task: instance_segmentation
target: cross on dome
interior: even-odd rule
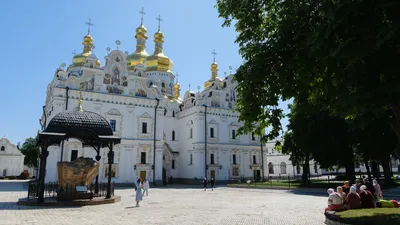
[[[77,54],[75,48],[72,52],[73,55],[76,55]]]
[[[90,27],[95,25],[91,23],[91,17],[90,19],[89,17],[88,22],[85,23],[88,25],[88,34],[90,34]]]
[[[216,57],[217,53],[216,52],[214,48],[212,54],[214,55],[213,57],[214,63],[216,61]]]
[[[156,18],[159,22],[158,23],[158,31],[160,31],[160,25],[163,20],[163,18],[162,20],[160,15]]]
[[[141,17],[141,25],[143,25],[143,18],[146,13],[144,12],[144,8],[142,7],[141,11],[138,12],[141,14],[142,14]]]

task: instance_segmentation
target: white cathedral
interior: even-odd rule
[[[49,121],[58,113],[76,108],[80,94],[82,94],[84,110],[95,112],[106,118],[113,130],[115,136],[121,137],[121,144],[115,146],[115,156],[111,177],[117,183],[131,183],[137,177],[146,178],[153,182],[153,168],[155,171],[155,182],[160,182],[171,177],[182,182],[198,182],[205,177],[217,180],[226,180],[242,177],[261,177],[261,148],[259,138],[253,133],[237,136],[237,130],[241,125],[238,121],[238,113],[233,111],[236,100],[236,82],[233,74],[227,75],[225,79],[218,78],[218,65],[215,60],[211,64],[210,79],[205,82],[203,91],[186,91],[182,97],[180,93],[180,85],[174,72],[174,62],[163,53],[164,36],[160,29],[154,34],[155,49],[151,55],[146,51],[147,31],[142,22],[136,30],[136,51],[130,55],[118,50],[109,51],[105,58],[105,64],[101,65],[100,61],[93,53],[93,39],[89,32],[83,39],[83,51],[73,57],[72,64],[65,70],[61,65],[56,71],[52,80],[47,88],[47,94],[42,121]],[[48,147],[50,152],[46,169],[46,181],[57,181],[57,161],[71,161],[81,156],[95,158],[96,154],[95,149],[83,147],[78,140],[70,139],[60,146]],[[107,149],[101,149],[99,180],[106,181],[107,173]],[[205,132],[207,140],[207,148],[205,141]],[[42,128],[47,125],[42,122]]]

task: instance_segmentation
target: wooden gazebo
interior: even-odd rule
[[[48,147],[54,145],[60,145],[61,142],[70,138],[73,138],[81,141],[84,147],[90,146],[94,148],[97,153],[96,160],[99,161],[101,157],[100,154],[100,148],[109,147],[108,158],[108,174],[112,173],[112,166],[114,159],[113,145],[120,143],[121,138],[113,135],[112,129],[109,123],[105,118],[98,114],[93,112],[82,110],[82,95],[79,100],[79,104],[77,108],[59,113],[51,119],[47,126],[43,131],[38,133],[37,140],[37,145],[41,147],[40,158],[39,183],[38,194],[38,202],[44,202],[45,180],[45,174],[47,159],[49,154]],[[111,198],[111,176],[109,175],[108,178],[106,199]],[[95,182],[95,191],[98,192],[98,175]]]

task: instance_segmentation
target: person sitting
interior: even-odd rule
[[[375,190],[373,184],[370,183],[367,178],[364,178],[363,180],[363,184],[366,186],[367,190],[371,192],[373,197],[374,197],[375,193]]]
[[[374,208],[374,202],[372,193],[369,191],[365,185],[361,185],[360,190],[360,194],[359,194],[361,201],[362,208]]]
[[[342,186],[338,186],[337,189],[337,194],[341,197],[342,201],[342,205],[344,202],[346,197],[346,193],[343,191],[343,187]]]
[[[340,195],[334,191],[335,190],[331,188],[327,191],[329,195],[328,200],[328,206],[329,207],[325,208],[325,212],[330,211],[338,211],[342,209],[343,208],[343,204],[342,199]]]
[[[343,192],[347,195],[350,191],[350,188],[349,181],[345,181],[343,187],[342,188]]]
[[[357,209],[361,208],[361,200],[359,195],[357,194],[356,187],[355,185],[354,185],[350,187],[350,192],[347,196],[345,200],[345,208],[350,209]]]
[[[383,198],[383,194],[380,186],[377,181],[377,180],[374,179],[373,182],[373,186],[375,190],[375,195],[377,199],[378,200],[382,200]]]

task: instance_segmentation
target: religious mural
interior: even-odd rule
[[[107,86],[107,90],[109,93],[122,94],[123,92],[123,90],[122,90],[116,85],[112,86]]]
[[[147,93],[143,90],[142,89],[138,89],[138,90],[135,94],[135,96],[142,97],[147,97]]]
[[[116,177],[117,171],[118,167],[117,169],[117,164],[112,164],[112,168],[111,177],[114,178]],[[105,166],[104,164],[105,173],[105,177],[109,177],[108,176],[109,169],[108,171],[109,166],[107,163]]]
[[[128,86],[127,77],[125,76],[124,75],[121,79],[122,86],[127,87]]]
[[[84,82],[80,83],[80,88],[81,90],[90,91],[94,90],[94,77],[91,77],[91,78]]]
[[[116,84],[120,85],[120,70],[116,65],[113,70],[112,79],[112,84]]]
[[[111,76],[108,72],[107,74],[105,74],[103,83],[106,84],[111,84]]]
[[[239,176],[239,168],[235,167],[237,168],[232,168],[232,176]]]
[[[68,77],[74,76],[79,78],[80,77],[83,75],[83,70],[72,70],[68,73]]]

